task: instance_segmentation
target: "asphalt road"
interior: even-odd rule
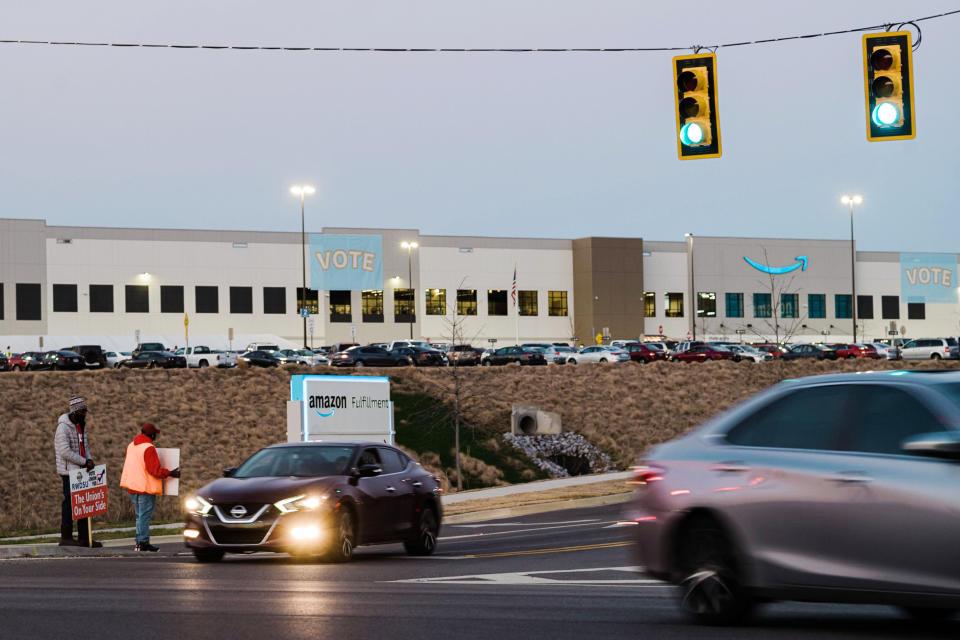
[[[398,544],[360,548],[350,564],[340,565],[293,561],[285,556],[265,554],[230,556],[221,564],[196,564],[190,555],[97,558],[0,560],[0,635],[3,639],[93,637],[175,640],[179,638],[383,638],[527,640],[534,638],[891,638],[960,637],[960,621],[921,627],[890,608],[789,603],[768,605],[749,626],[731,629],[690,626],[675,610],[673,588],[645,577],[633,565],[628,525],[620,523],[620,506],[570,510],[471,525],[445,526],[437,556],[409,559]],[[170,543],[164,550],[177,551],[180,545]]]

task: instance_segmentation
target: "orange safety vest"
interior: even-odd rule
[[[163,484],[162,479],[148,473],[146,468],[145,455],[147,449],[154,446],[153,442],[128,445],[120,482],[121,487],[138,492],[155,495],[163,495]]]

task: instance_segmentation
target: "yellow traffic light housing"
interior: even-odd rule
[[[673,57],[675,105],[678,151],[678,155],[680,160],[718,157],[722,156],[717,103],[716,56],[712,53]]]
[[[916,134],[913,83],[911,34],[906,31],[896,32],[865,34],[863,40],[867,135],[869,141],[913,139]]]

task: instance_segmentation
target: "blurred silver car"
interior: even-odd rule
[[[571,353],[567,354],[567,363],[572,364],[591,362],[625,362],[630,361],[630,357],[629,353],[619,348],[607,345],[586,346],[578,352]]]
[[[886,371],[818,376],[782,382],[714,418],[679,439],[652,448],[636,471],[637,489],[632,509],[640,563],[654,576],[680,585],[680,606],[697,621],[712,624],[734,623],[760,601],[797,600],[898,605],[914,616],[928,619],[948,616],[960,609],[960,403],[960,371]]]
[[[734,361],[748,361],[759,362],[770,361],[774,358],[771,354],[760,351],[749,345],[727,345],[730,350],[734,351],[735,354]]]

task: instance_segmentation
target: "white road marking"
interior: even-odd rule
[[[604,529],[618,528],[622,527],[638,525],[639,523],[631,521],[621,521],[605,526]]]
[[[669,587],[670,585],[659,580],[648,578],[636,578],[631,576],[644,573],[642,567],[628,566],[626,567],[600,567],[576,569],[563,569],[536,571],[466,575],[443,577],[419,578],[388,581],[386,582],[423,584],[430,583],[466,585],[560,585],[595,586]],[[626,574],[624,578],[572,580],[548,577],[552,574],[591,573],[600,571],[620,572]]]
[[[481,523],[455,524],[445,526],[451,527],[470,528],[493,527],[519,526],[528,525],[538,525],[542,526],[576,524],[583,523],[598,522],[600,519],[582,519],[577,520],[554,522],[547,522],[525,523],[520,522],[498,523],[493,524]]]
[[[598,521],[592,521],[579,524],[567,524],[555,526],[550,526],[504,531],[500,531],[487,533],[481,532],[474,533],[455,536],[445,536],[437,539],[441,541],[461,539],[503,535],[510,534],[532,532],[551,530],[556,529],[580,527],[592,525],[612,524],[617,521],[608,521],[604,522]]]

